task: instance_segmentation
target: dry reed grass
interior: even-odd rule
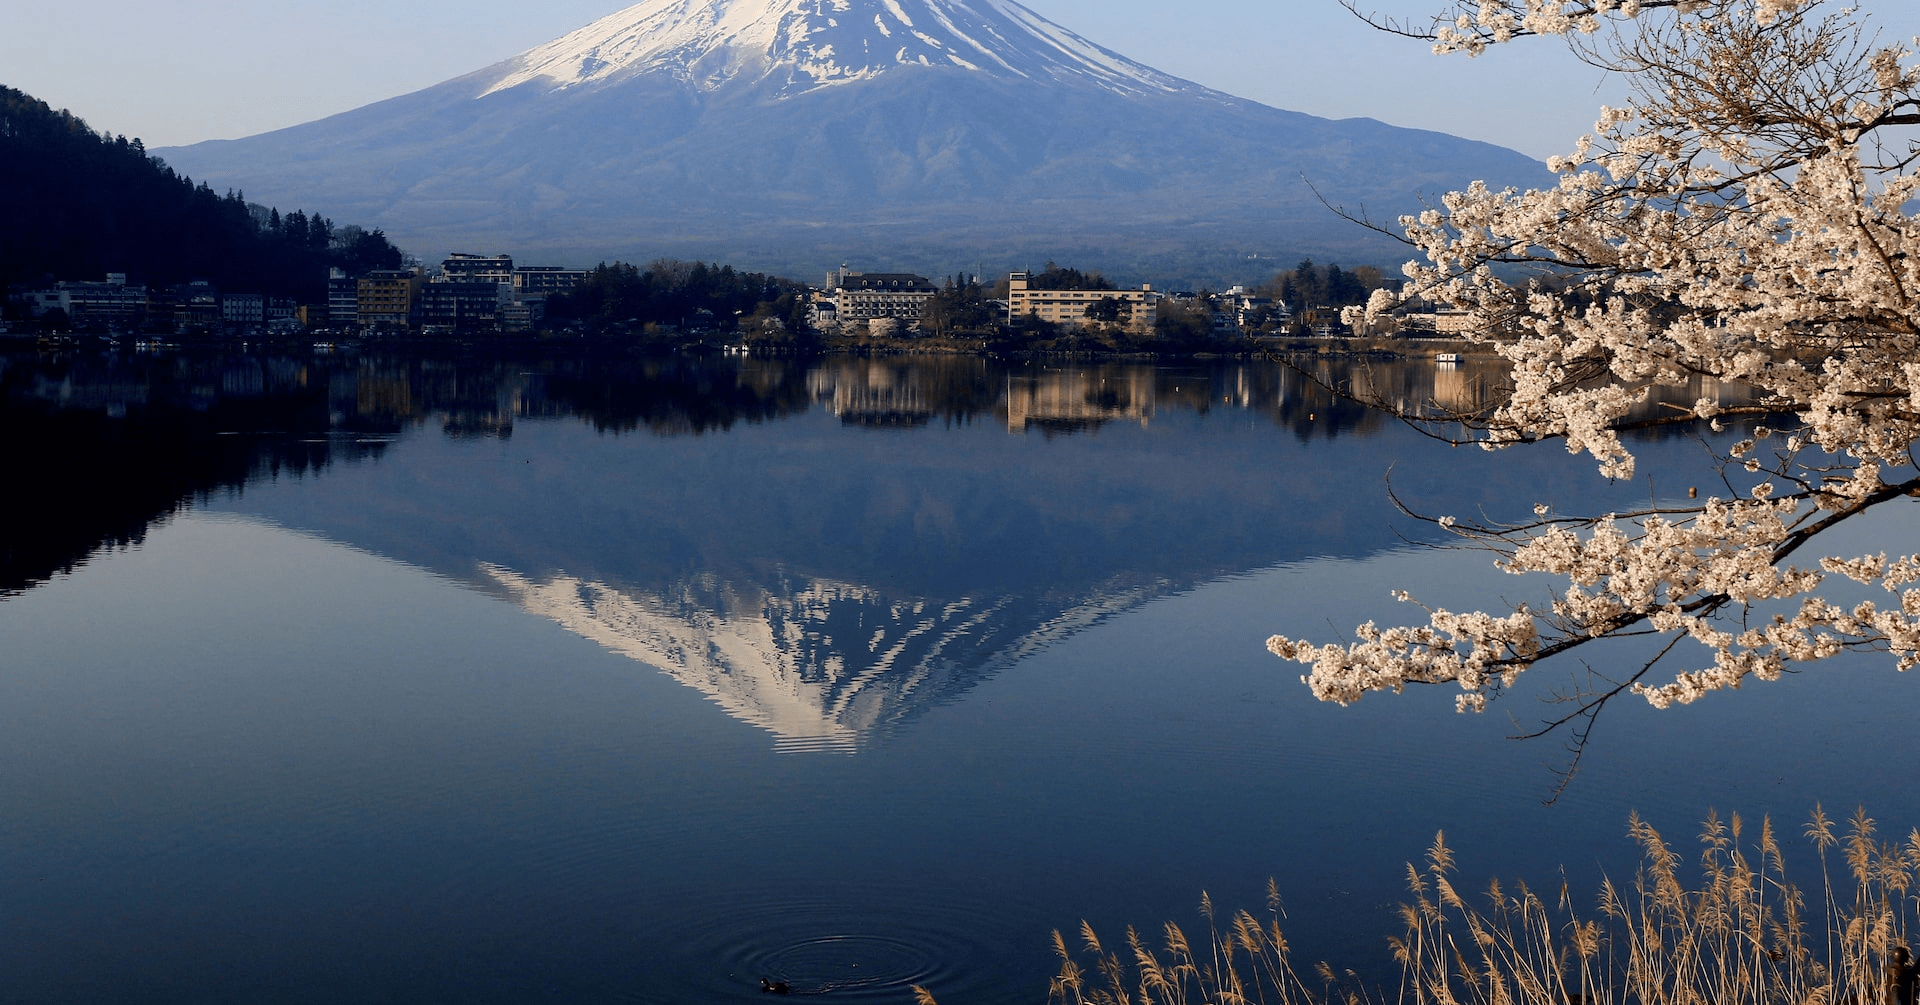
[[[1552,906],[1525,884],[1506,890],[1496,880],[1476,907],[1453,884],[1453,854],[1437,835],[1423,866],[1407,865],[1410,902],[1400,908],[1405,932],[1388,941],[1401,969],[1398,990],[1365,989],[1357,976],[1320,963],[1309,978],[1295,969],[1281,927],[1278,894],[1270,880],[1266,919],[1239,910],[1221,922],[1205,893],[1200,904],[1207,931],[1196,941],[1171,921],[1153,942],[1129,927],[1123,945],[1109,946],[1083,921],[1077,947],[1056,931],[1053,940],[1062,965],[1051,985],[1050,1000],[1070,1005],[1375,1005],[1393,997],[1397,1005],[1879,1005],[1887,999],[1887,954],[1915,928],[1920,828],[1896,844],[1883,842],[1862,810],[1841,828],[1817,807],[1804,831],[1819,859],[1821,894],[1813,905],[1788,879],[1777,833],[1768,819],[1752,834],[1737,814],[1725,821],[1710,813],[1701,832],[1699,869],[1690,888],[1683,878],[1683,856],[1636,814],[1629,823],[1642,860],[1628,889],[1605,880],[1592,912],[1577,909],[1564,881]],[[1837,849],[1846,869],[1836,877],[1828,853]],[[919,1005],[933,1005],[932,995],[916,987]]]

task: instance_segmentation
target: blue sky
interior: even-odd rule
[[[456,4],[359,0],[293,3],[256,0],[9,0],[5,31],[0,33],[0,82],[76,112],[98,129],[142,138],[153,148],[248,135],[319,118],[461,75],[572,30],[625,5],[621,0],[468,0]],[[1592,122],[1599,105],[1618,96],[1595,71],[1575,62],[1555,43],[1517,46],[1476,59],[1431,56],[1422,45],[1373,32],[1330,0],[1025,0],[1029,8],[1101,44],[1181,77],[1280,107],[1329,117],[1362,116],[1499,143],[1538,157],[1567,151]],[[1434,9],[1418,0],[1374,0],[1392,15],[1423,15]]]

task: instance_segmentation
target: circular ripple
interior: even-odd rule
[[[942,970],[925,947],[889,937],[873,935],[829,935],[774,949],[750,964],[789,983],[797,994],[811,994],[891,989],[926,983]]]
[[[843,890],[844,896],[772,900],[754,897],[750,891],[721,894],[702,911],[699,920],[673,926],[672,938],[677,945],[678,969],[683,975],[704,974],[682,992],[704,1001],[757,1000],[761,978],[787,982],[795,995],[830,995],[834,1001],[908,1001],[907,989],[916,983],[954,1001],[981,998],[1003,967],[1010,947],[999,942],[1007,935],[1006,912],[1016,905],[969,902],[968,897],[915,896],[898,888]],[[1013,939],[1014,948],[1039,939]]]

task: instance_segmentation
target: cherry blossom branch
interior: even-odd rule
[[[1858,11],[1809,0],[1591,0],[1467,0],[1421,28],[1366,15],[1373,25],[1469,54],[1528,35],[1562,35],[1579,58],[1628,78],[1634,95],[1625,108],[1602,108],[1593,136],[1550,164],[1558,183],[1528,192],[1471,185],[1398,222],[1404,240],[1420,252],[1401,291],[1378,291],[1351,321],[1443,304],[1468,315],[1470,339],[1505,359],[1509,380],[1486,408],[1391,410],[1438,440],[1499,448],[1552,440],[1592,457],[1604,479],[1633,477],[1632,432],[1693,424],[1721,433],[1734,421],[1752,426],[1738,442],[1707,441],[1726,497],[1583,517],[1537,507],[1534,521],[1464,525],[1449,517],[1432,518],[1512,573],[1547,577],[1559,584],[1541,606],[1463,613],[1425,606],[1425,624],[1360,627],[1349,644],[1319,645],[1275,635],[1268,648],[1312,667],[1305,679],[1319,698],[1344,703],[1414,684],[1455,684],[1459,710],[1479,710],[1538,663],[1607,641],[1662,635],[1661,653],[1622,681],[1568,695],[1576,707],[1532,732],[1570,731],[1577,763],[1601,708],[1628,692],[1664,708],[1851,651],[1887,652],[1901,670],[1920,664],[1920,556],[1819,554],[1809,569],[1788,564],[1846,522],[1920,494],[1920,218],[1920,143],[1898,132],[1920,124],[1920,75],[1907,48],[1880,44]],[[1833,576],[1886,590],[1894,602],[1835,604],[1827,591]],[[1659,683],[1652,671],[1677,660],[1690,638],[1706,657]],[[1697,401],[1659,402],[1660,389],[1694,382]],[[1535,273],[1523,284],[1511,280],[1515,266]],[[1375,231],[1384,225],[1336,210]]]

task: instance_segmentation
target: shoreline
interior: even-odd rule
[[[36,348],[42,352],[90,350],[149,352],[198,351],[273,351],[310,354],[346,354],[427,349],[466,352],[569,351],[640,356],[729,355],[748,357],[853,356],[973,356],[982,358],[1093,361],[1230,360],[1279,356],[1333,358],[1430,359],[1441,353],[1457,354],[1463,362],[1498,358],[1487,346],[1456,338],[1413,338],[1382,336],[1257,338],[1222,340],[1212,345],[1165,348],[999,348],[982,339],[891,338],[831,339],[809,344],[749,344],[708,336],[675,341],[539,334],[508,336],[444,337],[337,338],[321,332],[248,338],[198,335],[148,336],[137,335],[0,333],[0,348]]]

